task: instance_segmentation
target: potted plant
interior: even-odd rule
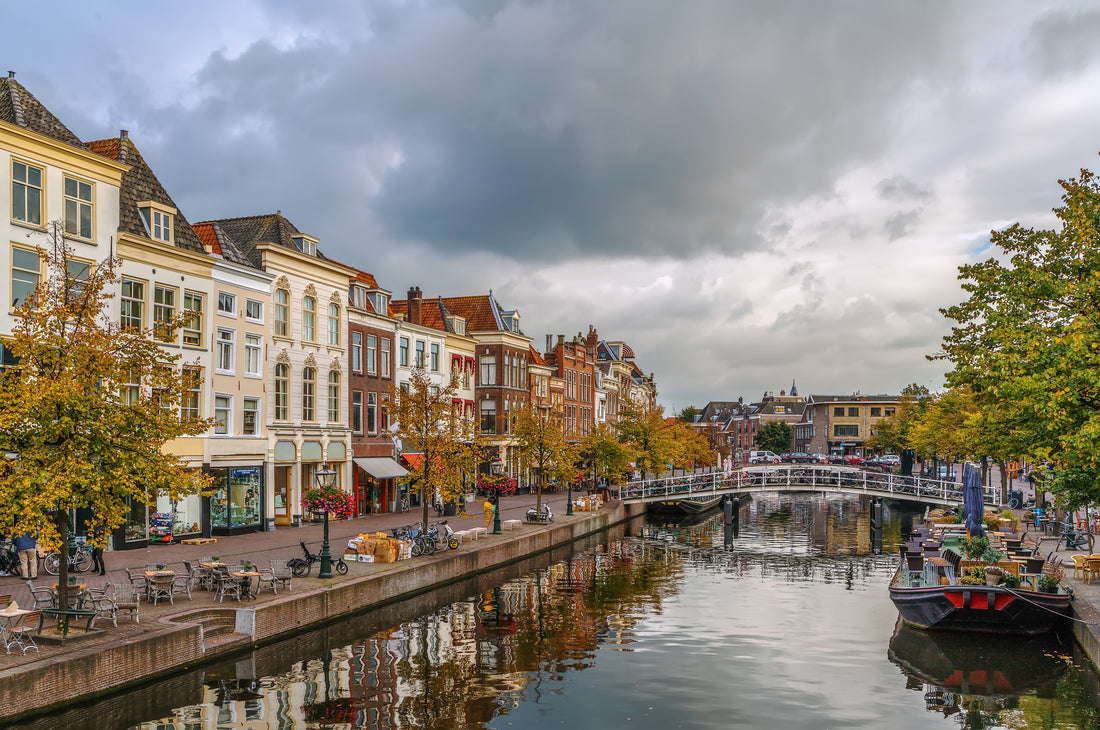
[[[988,538],[983,537],[971,537],[964,540],[961,546],[966,555],[967,559],[974,560],[980,560],[985,553],[989,550],[990,542]]]
[[[957,582],[963,585],[984,585],[985,581],[984,570],[980,567],[974,567],[966,568]]]
[[[1038,580],[1039,589],[1044,592],[1051,593],[1057,592],[1058,586],[1064,577],[1064,571],[1060,565],[1055,564],[1046,566],[1042,574]]]
[[[1018,588],[1020,584],[1020,580],[1019,576],[1008,572],[1004,572],[1002,580],[1002,585],[1007,588],[1013,589]]]
[[[1003,569],[995,565],[987,565],[984,569],[984,577],[985,585],[990,586],[999,586],[1005,576]]]
[[[212,556],[212,560],[215,564],[216,563],[220,562],[220,556],[214,555],[216,556]]]

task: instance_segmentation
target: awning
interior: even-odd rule
[[[415,469],[423,461],[424,455],[423,453],[407,453],[400,456],[407,464]]]
[[[387,457],[361,457],[353,459],[354,463],[376,479],[386,479],[404,476],[409,472],[391,458]]]

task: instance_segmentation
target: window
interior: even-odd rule
[[[262,352],[262,336],[257,334],[245,334],[245,358],[244,374],[248,377],[261,377],[261,372],[260,367]]]
[[[253,322],[262,323],[263,319],[263,302],[247,298],[245,306],[245,315],[246,319]]]
[[[154,308],[153,313],[155,338],[163,342],[174,343],[176,339],[172,321],[175,317],[175,298],[176,290],[158,285],[154,288]]]
[[[316,240],[305,236],[293,236],[292,240],[296,248],[307,255],[316,256]]]
[[[137,405],[140,399],[140,376],[132,370],[128,370],[126,380],[120,387],[120,402],[124,405]]]
[[[200,402],[202,379],[202,372],[201,368],[186,365],[183,369],[183,374],[186,380],[186,391],[181,406],[181,418],[199,420],[201,412],[201,400]]]
[[[376,360],[377,360],[377,335],[368,334],[367,339],[367,373],[374,376],[377,372]]]
[[[362,372],[362,332],[351,332],[351,339],[352,344],[351,351],[351,367],[352,371],[358,373]]]
[[[302,301],[302,339],[308,342],[312,342],[316,341],[316,302],[313,297],[305,296]]]
[[[218,292],[218,313],[228,316],[236,317],[236,295],[224,292]]]
[[[257,435],[258,431],[257,425],[259,420],[259,398],[243,398],[242,417],[242,431],[243,435]]]
[[[495,401],[489,400],[483,400],[481,403],[481,433],[496,433],[496,416]]]
[[[367,432],[370,434],[377,434],[377,394],[372,392],[367,394],[367,405],[366,416]]]
[[[43,169],[12,159],[12,220],[35,226],[41,226],[43,218],[42,208],[43,194]]]
[[[859,407],[849,407],[847,410],[848,417],[859,417]]]
[[[67,234],[86,239],[92,239],[93,215],[92,185],[88,182],[67,176],[63,180],[64,214],[64,226]]]
[[[381,407],[379,413],[379,425],[380,429],[385,430],[389,428],[389,396],[383,393],[382,398]]]
[[[425,367],[425,343],[422,341],[417,341],[415,345],[416,350],[415,361],[415,367]]]
[[[232,397],[224,395],[215,395],[214,414],[214,434],[225,435],[229,433],[230,414],[232,409]]]
[[[218,373],[233,374],[234,368],[235,332],[229,329],[218,328],[217,333],[217,337],[215,357],[215,368]]]
[[[480,385],[485,386],[494,385],[496,372],[495,361],[495,356],[487,355],[480,358]]]
[[[340,346],[340,308],[338,304],[330,302],[328,310],[328,345],[333,346]]]
[[[406,337],[401,337],[399,344],[399,364],[403,367],[408,367],[409,363],[409,339]]]
[[[389,378],[391,371],[390,363],[391,345],[391,340],[387,338],[381,338],[381,356],[380,373],[382,377]]]
[[[282,289],[277,289],[275,293],[275,304],[274,308],[275,326],[274,333],[276,336],[289,337],[289,292]]]
[[[153,239],[171,243],[172,238],[171,234],[172,230],[172,215],[157,210],[152,210],[150,232]]]
[[[362,419],[363,395],[362,391],[353,391],[352,396],[351,424],[354,432],[358,433],[362,433]]]
[[[37,250],[12,247],[11,293],[11,305],[12,309],[22,305],[31,299],[39,282],[41,271],[41,261]]]
[[[511,358],[509,355],[505,354],[503,361],[504,379],[504,386],[511,386]],[[572,396],[569,384],[572,372],[570,371],[566,373],[567,377],[567,391],[566,396],[571,398]]]
[[[858,425],[854,424],[834,424],[834,436],[839,437],[858,437]]]
[[[894,415],[895,413],[895,409],[891,407],[886,407],[885,410],[884,414],[886,417],[890,417]]]
[[[834,407],[834,417],[844,417],[845,413],[845,409],[842,407]]]
[[[139,281],[124,279],[121,282],[120,309],[120,325],[124,331],[139,332],[143,329],[144,283]]]
[[[183,328],[183,345],[198,347],[202,345],[202,339],[204,300],[204,294],[192,292],[185,292],[183,306],[190,314],[189,318]]]
[[[303,369],[302,384],[302,420],[311,422],[315,420],[316,369],[311,367],[307,367]]]
[[[334,371],[330,371],[328,378],[328,415],[327,422],[330,424],[340,423],[340,385],[341,377],[339,372]]]
[[[881,407],[870,407],[870,417],[881,417]]]
[[[353,285],[349,287],[349,299],[351,306],[361,309],[365,309],[366,299],[366,292],[364,288]]]
[[[382,315],[386,315],[388,311],[388,298],[386,295],[379,292],[371,292],[369,296],[373,310],[377,313]]]
[[[439,344],[433,343],[430,347],[430,369],[434,372],[439,372],[439,357],[440,353]]]
[[[280,363],[275,366],[274,373],[274,419],[278,421],[284,421],[288,420],[289,392],[289,384],[290,370],[288,365]]]

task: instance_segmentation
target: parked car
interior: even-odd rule
[[[811,454],[803,452],[792,452],[783,454],[780,458],[783,463],[812,463],[816,460]]]
[[[812,457],[815,463],[824,464],[828,464],[833,463],[831,459],[828,455],[818,453],[816,454],[811,454]]]
[[[900,466],[901,459],[899,455],[895,454],[885,454],[878,457],[878,461],[889,464],[892,466]]]
[[[748,463],[753,464],[778,463],[780,462],[779,456],[768,450],[760,450],[756,451],[750,451]]]

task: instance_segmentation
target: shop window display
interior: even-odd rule
[[[129,508],[125,528],[125,540],[128,542],[142,541],[148,539],[148,512],[147,505],[139,501],[128,498]]]
[[[261,475],[258,467],[251,468],[234,468],[215,472],[215,490],[210,496],[211,514],[211,523],[213,527],[228,528],[255,526],[260,524],[262,498],[260,486]]]

